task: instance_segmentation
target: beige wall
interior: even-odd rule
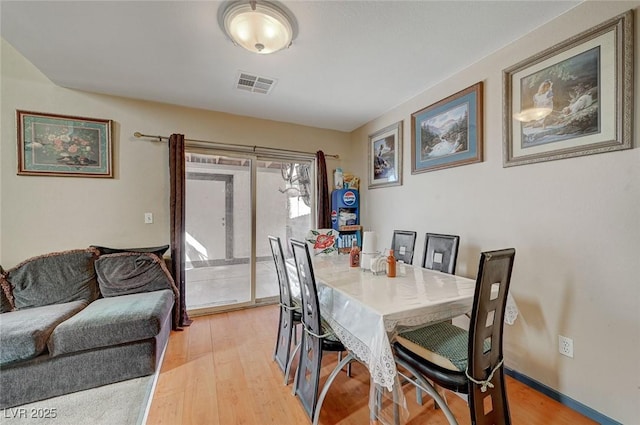
[[[334,153],[344,156],[343,168],[362,176],[363,223],[388,238],[380,241],[381,247],[389,243],[393,228],[413,229],[419,232],[416,261],[421,257],[425,231],[460,234],[461,240],[458,274],[475,276],[479,251],[514,246],[517,250],[512,291],[521,313],[515,325],[505,327],[505,352],[507,365],[624,424],[634,424],[640,417],[640,265],[640,150],[636,149],[510,168],[502,168],[502,70],[533,54],[566,39],[640,3],[634,2],[588,2],[443,82],[352,133],[351,138],[343,133],[67,90],[54,85],[4,41],[2,41],[0,179],[0,263],[7,268],[32,255],[93,244],[125,246],[169,243],[167,147],[133,139],[133,131],[167,135],[179,131],[192,138]],[[16,177],[15,109],[114,119],[115,179]],[[485,82],[485,159],[482,163],[417,175],[410,175],[410,114],[478,81]],[[401,187],[366,190],[367,135],[398,120],[404,120],[404,183]],[[557,334],[574,338],[575,359],[562,358],[557,352]],[[636,30],[635,99],[640,92],[640,41]],[[143,212],[154,212],[154,225],[143,225]],[[640,120],[636,111],[634,133],[637,141]],[[339,164],[329,160],[329,172]]]
[[[344,157],[349,148],[349,137],[346,133],[211,112],[69,90],[54,85],[8,43],[2,39],[1,99],[0,191],[2,202],[0,210],[0,264],[7,268],[31,256],[59,250],[86,247],[91,244],[123,247],[156,245],[169,243],[169,203],[168,150],[167,145],[133,138],[134,131],[150,134],[168,135],[181,132],[188,138],[211,140],[226,143],[266,146],[313,152],[319,150]],[[115,179],[25,176],[17,176],[15,109],[109,119],[113,120]],[[154,224],[143,224],[143,215],[146,211],[154,214]],[[327,159],[329,170],[339,166],[338,161]]]
[[[394,122],[404,120],[404,185],[362,191],[364,225],[389,238],[379,238],[379,248],[388,247],[393,229],[398,228],[418,231],[415,263],[421,261],[425,232],[458,234],[462,238],[457,273],[475,277],[480,251],[510,247],[517,250],[511,291],[520,309],[520,315],[514,326],[506,326],[504,346],[508,366],[624,424],[638,424],[640,415],[640,148],[510,168],[502,168],[502,70],[532,55],[631,8],[636,8],[635,63],[635,99],[640,98],[640,65],[638,20],[638,2],[588,2],[439,84],[352,133],[355,152],[346,167],[366,177],[367,135]],[[411,114],[479,81],[484,81],[485,145],[485,162],[411,176]],[[558,354],[558,333],[573,338],[575,357],[571,359]],[[636,100],[634,139],[637,147],[640,122]]]

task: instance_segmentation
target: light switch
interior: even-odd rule
[[[153,222],[153,214],[149,212],[148,212],[144,214],[144,223],[147,224],[152,224]]]

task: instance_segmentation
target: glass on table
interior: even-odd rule
[[[405,261],[401,260],[398,260],[397,263],[397,276],[406,276],[406,271],[407,273]]]

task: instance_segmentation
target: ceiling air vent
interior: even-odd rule
[[[244,72],[240,72],[238,78],[236,87],[240,90],[263,94],[269,94],[269,93],[275,84],[277,80],[268,77],[258,76],[250,74]]]

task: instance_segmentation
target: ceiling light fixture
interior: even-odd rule
[[[224,32],[234,43],[254,53],[263,54],[273,53],[290,46],[297,33],[296,22],[292,15],[286,11],[284,7],[267,1],[234,1],[223,3],[218,12],[218,18],[219,24]]]

